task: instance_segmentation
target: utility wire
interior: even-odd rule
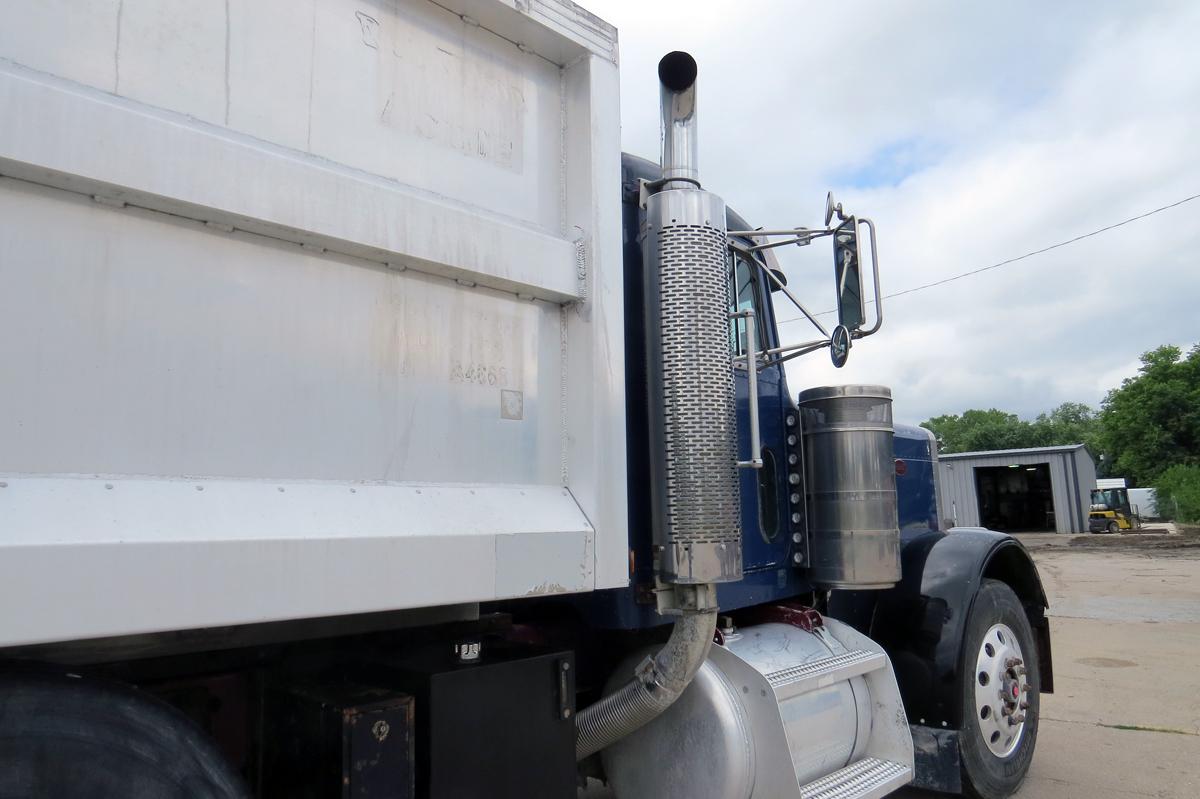
[[[1166,205],[1143,213],[1075,237],[994,264],[969,271],[929,283],[884,295],[884,299],[891,299],[942,285],[974,275],[999,268],[1049,251],[1069,245],[1176,207],[1200,198],[1200,194],[1196,194]],[[780,321],[780,325],[806,320],[802,316]],[[814,314],[815,317],[836,313],[836,309],[830,309]],[[873,298],[867,303],[875,303]]]

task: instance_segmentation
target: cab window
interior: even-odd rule
[[[761,278],[754,262],[739,253],[731,253],[729,264],[731,287],[731,313],[750,309],[755,312],[755,326],[758,351],[764,350],[764,317],[758,299],[757,282]],[[746,319],[742,318],[730,319],[730,347],[735,356],[746,355]]]

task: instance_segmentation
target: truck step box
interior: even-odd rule
[[[714,645],[688,691],[659,718],[606,749],[603,758],[606,775],[617,796],[667,795],[706,797],[745,796],[754,799],[875,799],[912,779],[913,744],[896,681],[887,655],[879,645],[847,625],[828,617],[814,630],[775,621],[743,627],[719,645]],[[687,730],[688,752],[680,749],[680,730]],[[634,653],[627,661],[630,670],[642,655]]]
[[[801,788],[801,799],[879,799],[911,781],[912,768],[898,763],[867,757],[827,776],[809,783]]]

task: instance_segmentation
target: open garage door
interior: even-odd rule
[[[975,467],[975,477],[981,524],[991,529],[1007,532],[1052,532],[1056,530],[1054,502],[1049,463],[990,467]]]

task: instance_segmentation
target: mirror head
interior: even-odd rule
[[[836,214],[839,221],[846,220],[841,203],[836,203],[831,190],[827,194],[825,214],[825,225],[827,229]]]
[[[835,274],[839,323],[851,332],[861,329],[865,321],[865,303],[863,293],[862,266],[857,217],[851,216],[834,229],[833,238]]]

